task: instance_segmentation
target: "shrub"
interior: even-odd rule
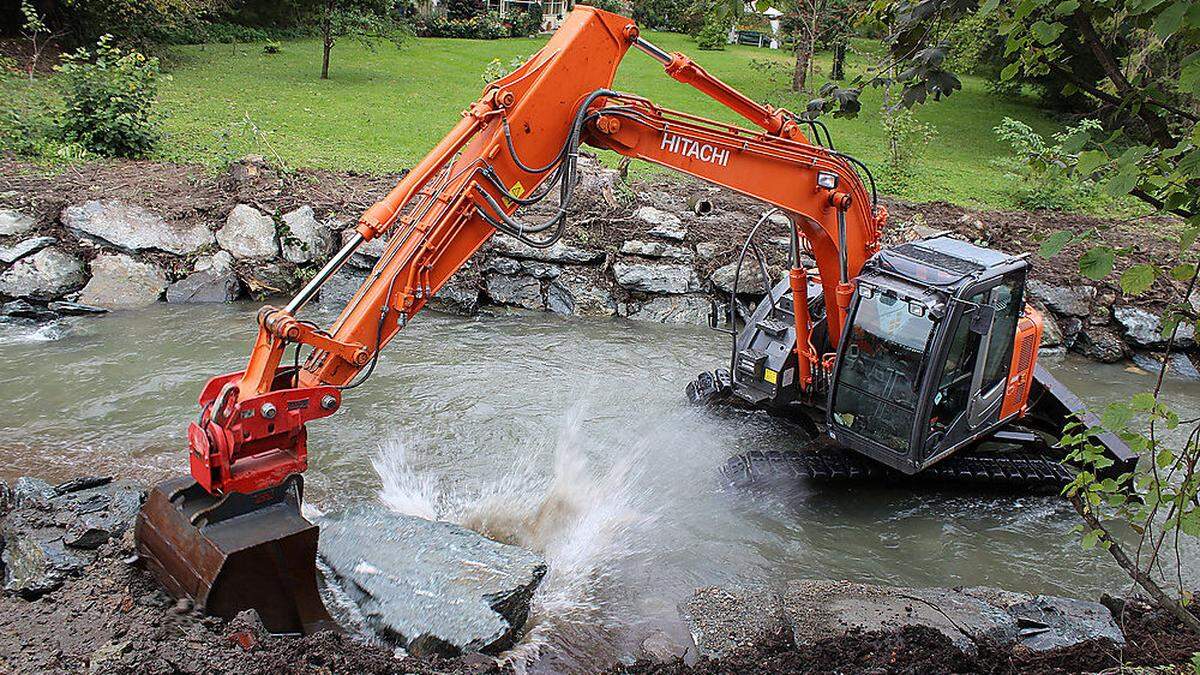
[[[65,107],[62,114],[61,131],[63,139],[69,143],[77,143],[87,150],[103,156],[122,157],[142,157],[154,147],[159,135],[157,119],[153,109],[160,75],[158,60],[134,51],[124,51],[113,45],[111,35],[101,37],[93,53],[83,48],[64,56],[57,70]]]
[[[694,10],[694,0],[634,0],[632,18],[644,28],[695,35],[701,29],[705,14]]]
[[[619,14],[625,14],[627,10],[619,0],[589,0],[586,4],[601,10],[607,11]]]
[[[881,121],[887,141],[886,172],[888,178],[894,180],[910,176],[915,161],[936,136],[936,130],[933,126],[918,120],[910,110],[898,107],[885,107],[881,115]]]
[[[720,17],[718,12],[710,12],[696,38],[698,48],[702,50],[724,50],[727,43],[729,28],[728,22]]]
[[[272,40],[263,45],[263,53],[267,55],[274,55],[282,53],[282,43]]]
[[[454,19],[441,16],[433,16],[418,20],[414,28],[417,35],[423,37],[435,37],[481,39],[496,39],[508,36],[508,30],[501,22],[494,12],[464,20]]]
[[[0,99],[0,152],[9,152],[38,159],[43,161],[78,160],[87,158],[90,154],[77,143],[64,143],[61,138],[58,110],[61,104],[48,88],[30,85],[15,61],[0,56],[0,90],[7,94]]]
[[[993,162],[1005,171],[1013,186],[1012,192],[1018,204],[1024,208],[1062,211],[1081,209],[1094,202],[1098,197],[1095,180],[1090,176],[1081,178],[1070,175],[1078,162],[1078,150],[1072,152],[1067,147],[1074,136],[1103,130],[1101,125],[1097,120],[1086,119],[1075,125],[1053,135],[1049,142],[1025,123],[1007,117],[993,129],[1000,140],[1007,142],[1013,148],[1013,156]]]
[[[444,0],[441,4],[441,8],[444,9],[447,18],[454,20],[463,21],[472,19],[487,14],[487,9],[485,0]]]
[[[536,35],[541,31],[543,16],[543,6],[539,3],[531,3],[524,11],[518,12],[509,19],[509,33],[511,37],[524,37]]]

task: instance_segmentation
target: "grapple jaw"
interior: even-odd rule
[[[135,535],[137,550],[147,568],[174,597],[191,599],[208,613],[228,619],[247,609],[256,609],[265,627],[273,633],[311,633],[336,627],[318,594],[316,560],[319,529],[300,513],[302,479],[295,474],[278,486],[250,494],[232,493],[222,496],[213,496],[189,477],[171,480],[153,487],[136,520]]]

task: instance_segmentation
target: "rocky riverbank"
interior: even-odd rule
[[[207,616],[187,602],[168,597],[138,563],[132,543],[132,520],[142,499],[142,488],[106,478],[85,478],[53,486],[33,478],[21,478],[10,487],[0,483],[0,560],[5,592],[0,597],[0,672],[180,673],[485,673],[511,670],[492,657],[519,636],[530,597],[546,570],[538,556],[450,525],[368,510],[320,518],[327,602],[342,620],[344,630],[303,637],[270,636],[250,611],[229,621]],[[1182,666],[1200,649],[1200,640],[1145,603],[1106,598],[1100,603],[987,589],[908,589],[829,581],[797,581],[782,589],[703,588],[679,606],[694,643],[681,646],[662,633],[644,640],[640,662],[613,666],[612,672],[971,672],[990,673],[1100,670],[1121,664]],[[335,611],[348,600],[352,611]]]
[[[106,162],[75,167],[53,175],[16,160],[0,160],[0,314],[12,320],[43,321],[62,315],[129,309],[160,301],[173,303],[222,302],[292,293],[311,277],[348,234],[358,215],[392,186],[399,176],[369,176],[305,170],[281,172],[252,156],[215,175],[198,167],[138,162]],[[754,200],[675,177],[627,183],[618,172],[585,160],[567,237],[549,249],[533,249],[499,235],[435,298],[438,309],[470,314],[483,308],[541,310],[564,314],[704,325],[711,301],[728,302],[736,259],[744,238],[765,209]],[[1053,261],[1035,260],[1029,296],[1047,317],[1044,348],[1075,351],[1108,363],[1132,357],[1149,369],[1164,344],[1158,316],[1180,283],[1162,278],[1147,296],[1123,298],[1115,279],[1083,283],[1073,263],[1083,244],[1075,244]],[[1033,252],[1046,235],[1058,229],[1094,232],[1093,239],[1130,250],[1128,264],[1147,260],[1169,266],[1177,255],[1167,235],[1178,225],[1166,220],[1134,229],[1126,223],[1053,213],[979,212],[944,204],[910,204],[884,200],[892,215],[886,237],[890,244],[942,230],[1013,253]],[[363,247],[321,293],[324,306],[340,307],[366,276],[385,246],[381,240]],[[759,239],[771,274],[778,277],[787,261],[787,224],[778,216],[765,225]],[[741,285],[747,307],[764,291],[754,271]],[[1189,353],[1197,348],[1193,328],[1184,322],[1176,345]],[[525,215],[534,222],[554,208],[554,195]],[[1197,375],[1188,358],[1179,356],[1173,364],[1180,375]]]

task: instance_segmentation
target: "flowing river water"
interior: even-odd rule
[[[387,348],[370,382],[348,394],[342,412],[311,425],[307,500],[326,513],[367,499],[401,512],[454,521],[501,539],[533,548],[546,557],[550,570],[535,599],[531,631],[511,656],[521,660],[542,653],[543,670],[635,655],[638,641],[654,628],[687,639],[676,608],[700,585],[780,584],[790,579],[834,578],[917,586],[985,585],[1082,597],[1128,589],[1128,582],[1104,554],[1082,550],[1069,531],[1076,521],[1070,507],[1053,495],[901,486],[799,484],[744,491],[726,489],[716,471],[729,456],[752,449],[797,447],[800,443],[787,424],[762,415],[697,409],[687,404],[683,388],[695,374],[727,360],[727,338],[706,329],[632,322],[565,319],[543,314],[466,318],[425,314]],[[54,482],[84,474],[108,474],[149,481],[186,471],[184,428],[196,413],[195,399],[206,377],[242,368],[253,337],[255,306],[159,307],[37,327],[0,326],[0,381],[5,409],[0,420],[0,479],[32,474]],[[1132,367],[1058,358],[1046,365],[1095,408],[1153,387],[1153,376]],[[1200,383],[1171,380],[1169,402],[1186,418],[1200,416]],[[1192,550],[1191,587],[1199,580]]]

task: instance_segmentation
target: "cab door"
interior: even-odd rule
[[[940,375],[932,383],[923,463],[930,464],[975,437],[999,420],[999,410],[1003,402],[1016,329],[1020,315],[1024,270],[983,282],[966,291],[960,300],[947,336]]]
[[[979,365],[972,388],[973,392],[968,413],[970,428],[975,429],[999,419],[999,411],[1005,395],[1007,379],[1011,363],[1017,326],[1023,306],[1024,269],[1001,277],[998,283],[989,290],[987,303],[992,309],[991,328],[982,336]]]

